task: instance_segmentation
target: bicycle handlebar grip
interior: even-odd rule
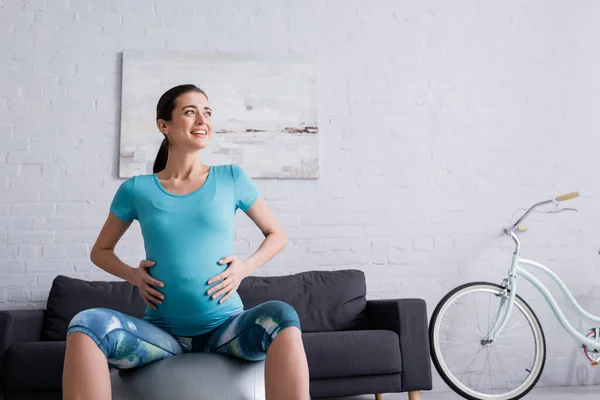
[[[577,192],[573,192],[565,194],[556,197],[555,201],[564,201],[579,197],[579,193]]]

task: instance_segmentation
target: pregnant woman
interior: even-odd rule
[[[158,100],[156,121],[164,139],[156,158],[152,174],[134,176],[123,182],[114,196],[108,217],[91,252],[91,261],[102,269],[135,285],[146,304],[144,318],[139,319],[105,308],[88,309],[77,314],[69,324],[63,376],[63,399],[111,399],[109,366],[120,369],[135,368],[186,352],[214,352],[249,360],[265,360],[265,385],[267,400],[309,400],[309,376],[298,316],[292,306],[279,301],[269,301],[246,311],[236,290],[242,280],[281,251],[287,241],[286,234],[266,204],[252,180],[241,167],[234,165],[209,166],[200,161],[200,150],[207,147],[213,133],[212,114],[207,95],[195,85],[180,85],[169,90]],[[266,237],[254,254],[242,261],[233,255],[235,216],[237,209],[244,210]],[[140,225],[147,257],[136,267],[128,266],[115,255],[114,248],[135,218]]]

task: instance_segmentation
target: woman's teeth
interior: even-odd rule
[[[197,135],[203,136],[207,135],[207,132],[203,130],[195,130],[197,131],[192,131],[192,134]]]

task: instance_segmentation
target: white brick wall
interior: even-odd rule
[[[306,52],[319,54],[319,112],[322,137],[322,178],[314,181],[258,181],[261,188],[291,237],[290,246],[258,273],[274,276],[312,269],[359,268],[367,273],[369,298],[420,296],[427,300],[430,312],[446,291],[467,280],[500,280],[509,260],[508,240],[498,234],[516,208],[571,190],[579,190],[583,196],[569,205],[581,208],[579,214],[535,215],[524,238],[524,254],[554,266],[584,307],[600,314],[600,222],[599,149],[600,55],[598,44],[600,7],[596,1],[467,2],[463,1],[244,1],[36,1],[0,0],[0,308],[43,307],[52,280],[58,273],[89,279],[112,279],[89,262],[89,251],[107,213],[109,202],[121,181],[116,178],[120,95],[120,54],[125,48],[199,51]],[[562,330],[539,295],[524,283],[521,294],[535,307],[547,333],[549,357],[540,385],[598,384],[600,375],[586,364],[575,343]],[[136,264],[144,254],[138,227],[134,224],[116,249],[125,262]],[[240,215],[236,249],[243,256],[259,246],[260,234]],[[592,326],[565,310],[579,330]],[[436,379],[436,389],[446,388]]]

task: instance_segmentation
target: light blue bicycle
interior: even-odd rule
[[[527,230],[520,225],[533,211],[542,206],[554,205],[554,210],[545,212],[558,212],[574,209],[560,208],[558,203],[580,196],[576,191],[536,204],[530,208],[511,226],[503,230],[514,241],[515,247],[507,277],[503,279],[500,285],[487,282],[472,282],[457,287],[448,293],[439,303],[432,314],[429,330],[432,359],[437,370],[446,383],[458,394],[465,398],[475,400],[512,400],[521,398],[533,388],[542,374],[546,357],[546,346],[544,332],[533,310],[517,293],[517,282],[520,277],[524,278],[541,292],[565,330],[582,344],[583,352],[594,366],[600,361],[600,328],[594,328],[584,334],[580,333],[568,322],[549,290],[535,277],[523,268],[528,267],[537,268],[551,277],[580,315],[600,324],[600,317],[588,313],[580,306],[561,279],[547,267],[539,263],[521,258],[520,253],[521,245],[516,232]]]

